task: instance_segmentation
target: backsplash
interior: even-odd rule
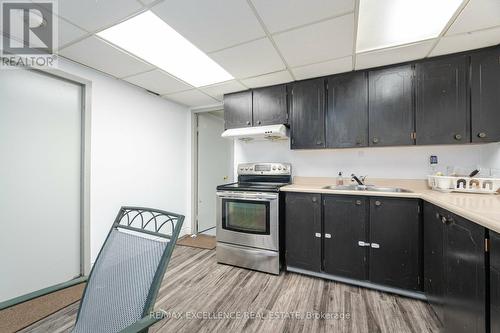
[[[293,176],[335,177],[341,170],[346,177],[352,173],[360,175],[368,175],[368,178],[399,178],[424,179],[429,172],[429,155],[437,155],[439,160],[438,170],[445,171],[447,166],[459,166],[473,169],[480,165],[484,167],[500,169],[500,143],[484,144],[459,145],[387,147],[315,150],[290,150],[288,140],[275,142],[264,141],[247,143],[235,140],[234,149],[234,158],[235,164],[247,162],[288,162],[293,165]]]

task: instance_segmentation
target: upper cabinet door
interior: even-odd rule
[[[292,114],[291,125],[291,149],[298,149],[325,148],[325,94],[324,79],[316,79],[293,83],[292,87],[291,110]]]
[[[367,74],[364,72],[356,72],[348,74],[331,77],[328,80],[328,104],[326,116],[326,143],[327,147],[363,147],[368,146],[368,93]]]
[[[229,94],[224,96],[224,112],[225,128],[228,129],[233,128],[252,127],[252,91],[244,91],[236,93]]]
[[[500,48],[497,48],[475,53],[471,56],[472,70],[471,85],[472,83],[471,98],[472,122],[472,142],[487,142],[500,141]]]
[[[416,92],[416,144],[457,144],[470,142],[469,110],[467,100],[467,78],[468,59],[466,55],[456,57],[448,57],[437,60],[432,60],[416,64],[417,87]]]
[[[256,126],[272,125],[277,124],[287,124],[288,122],[286,85],[280,85],[276,86],[261,88],[253,90],[253,125]]]
[[[369,72],[369,146],[413,145],[415,140],[411,137],[414,130],[413,80],[413,70],[411,65],[406,65],[402,66],[394,67]]]

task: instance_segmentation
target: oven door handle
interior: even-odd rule
[[[224,192],[217,192],[217,196],[220,198],[225,199],[243,199],[241,200],[247,199],[258,200],[269,201],[278,199],[278,195],[274,194],[269,194],[259,193],[251,194],[247,193],[243,194],[228,194]]]

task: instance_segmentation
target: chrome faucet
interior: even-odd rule
[[[364,183],[366,178],[366,176],[361,176],[358,178],[355,174],[351,174],[351,181],[354,181],[358,183],[358,185],[363,186],[366,184]]]

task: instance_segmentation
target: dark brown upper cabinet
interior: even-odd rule
[[[495,47],[497,48],[480,51],[471,55],[471,102],[472,142],[491,142],[500,141],[500,47]]]
[[[412,65],[404,65],[369,72],[369,146],[386,146],[411,145],[415,143],[414,136],[414,110],[413,95],[414,77]]]
[[[324,79],[317,79],[298,82],[294,82],[292,86],[291,109],[291,149],[298,149],[325,148],[325,92]]]
[[[368,89],[367,76],[366,72],[354,72],[352,73],[329,77],[327,83],[328,97],[326,117],[326,146],[330,148],[363,147],[368,146]]]
[[[277,124],[288,124],[287,101],[287,96],[286,85],[278,85],[276,86],[266,87],[253,90],[253,125],[256,126],[272,125]]]
[[[416,90],[416,141],[417,145],[434,144],[457,144],[470,142],[470,121],[467,92],[467,81],[468,57],[464,56],[448,57],[417,63],[415,68],[417,81]]]
[[[252,91],[245,91],[236,93],[229,94],[224,96],[224,113],[225,127],[226,129],[248,127],[252,127]]]

